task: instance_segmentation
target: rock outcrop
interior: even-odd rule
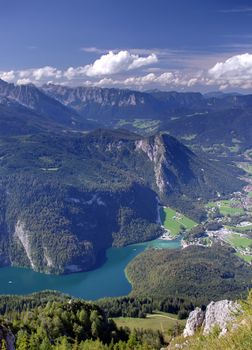
[[[203,334],[206,335],[210,333],[214,328],[214,327],[218,327],[220,330],[220,335],[224,335],[227,331],[227,326],[235,317],[240,311],[239,303],[227,300],[223,300],[216,302],[212,302],[207,306],[206,311],[201,310],[200,308],[196,308],[195,310],[191,312],[187,321],[186,326],[183,333],[184,337],[193,336],[198,329],[203,328]]]
[[[220,335],[226,334],[227,330],[227,324],[232,321],[239,310],[239,304],[235,302],[226,300],[222,300],[222,301],[215,302],[211,302],[207,307],[205,316],[204,329],[203,334],[206,335],[210,333],[213,329],[215,326],[219,327],[221,331]]]
[[[184,337],[186,337],[194,335],[195,331],[201,327],[204,321],[205,317],[205,312],[198,307],[193,311],[191,312],[187,321],[186,326],[183,333]]]

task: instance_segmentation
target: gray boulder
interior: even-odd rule
[[[226,334],[227,330],[227,324],[233,320],[235,319],[235,317],[239,311],[239,304],[235,302],[227,300],[223,300],[221,301],[215,302],[211,302],[207,307],[205,316],[204,329],[203,334],[206,335],[210,333],[213,329],[215,326],[219,327],[221,331],[220,335]]]
[[[203,323],[205,316],[205,312],[201,310],[201,309],[197,307],[194,311],[191,312],[187,321],[185,328],[183,332],[183,336],[186,337],[194,335],[195,331],[201,327]]]
[[[226,300],[215,302],[211,302],[207,307],[205,312],[198,308],[191,312],[188,319],[183,333],[184,337],[193,336],[199,328],[203,327],[203,334],[206,335],[212,331],[214,327],[218,327],[220,330],[220,335],[224,335],[227,331],[227,324],[236,318],[237,314],[241,311],[239,304],[237,302]]]

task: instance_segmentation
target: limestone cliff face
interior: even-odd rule
[[[14,236],[19,240],[22,245],[24,249],[28,259],[32,268],[35,269],[36,266],[35,265],[32,258],[32,250],[30,233],[29,231],[25,229],[25,223],[20,220],[18,220],[15,227],[15,232]]]
[[[191,312],[188,319],[183,333],[184,337],[193,336],[198,329],[202,328],[204,336],[208,334],[217,326],[220,330],[220,335],[224,335],[227,331],[227,326],[231,321],[235,319],[235,317],[240,310],[239,304],[237,302],[226,300],[222,300],[217,302],[212,302],[207,306],[206,311],[202,311],[200,308],[196,308],[195,310]]]
[[[169,186],[169,182],[167,180],[165,176],[164,169],[166,167],[169,165],[165,155],[165,147],[161,135],[157,135],[153,138],[143,139],[136,142],[136,149],[139,150],[143,151],[148,157],[153,164],[155,176],[156,185],[158,189],[161,194],[164,193],[166,186]]]

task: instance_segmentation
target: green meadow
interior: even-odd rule
[[[160,210],[160,216],[162,224],[167,230],[169,230],[172,236],[176,236],[183,230],[187,230],[192,228],[196,226],[198,222],[196,222],[184,215],[179,213],[172,209],[168,207],[161,207]]]
[[[163,313],[157,313],[153,314],[149,314],[146,318],[137,318],[123,317],[113,318],[113,319],[117,326],[123,328],[127,327],[131,330],[138,329],[148,330],[149,329],[156,331],[160,331],[164,336],[164,337],[168,337],[169,333],[169,330],[171,330],[177,325],[184,327],[185,325],[185,320],[178,320],[176,315],[167,314]]]
[[[236,248],[246,248],[252,245],[252,239],[245,237],[239,235],[234,233],[229,236],[227,240],[230,244]]]

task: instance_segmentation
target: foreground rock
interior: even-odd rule
[[[186,337],[194,335],[195,331],[201,327],[204,321],[205,317],[205,312],[199,308],[198,307],[193,311],[191,312],[188,319],[183,333],[184,337]]]
[[[226,334],[227,330],[227,324],[233,320],[235,319],[235,317],[239,311],[239,304],[235,302],[226,300],[222,300],[222,301],[215,302],[211,302],[207,307],[205,316],[204,329],[203,334],[206,335],[210,333],[213,329],[215,326],[219,327],[221,331],[220,335]]]
[[[217,326],[220,330],[220,335],[224,335],[227,331],[227,324],[234,320],[236,315],[240,310],[239,304],[235,302],[227,300],[224,300],[216,302],[212,302],[207,306],[206,311],[201,310],[200,308],[196,308],[195,310],[191,312],[187,321],[183,334],[184,337],[193,336],[197,330],[203,328],[203,334],[205,335],[209,334]]]

